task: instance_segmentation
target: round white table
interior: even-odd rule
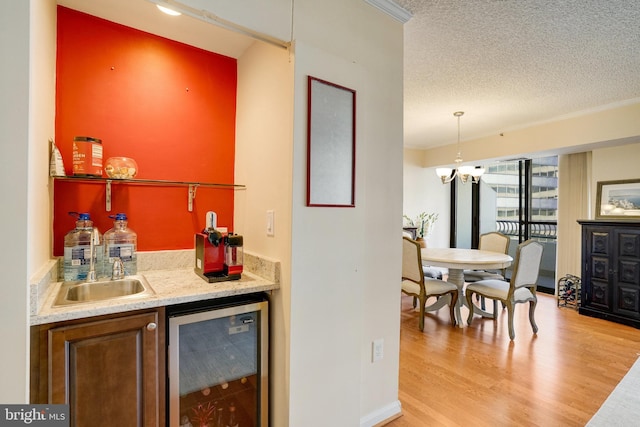
[[[421,257],[426,265],[438,267],[449,268],[448,281],[457,285],[459,292],[459,296],[456,305],[456,316],[459,327],[463,326],[460,310],[461,305],[467,305],[463,294],[464,278],[463,270],[468,269],[482,270],[491,269],[501,269],[510,266],[513,260],[511,256],[501,253],[474,249],[456,248],[423,248],[421,251]],[[445,298],[440,298],[435,303],[426,307],[425,310],[430,311],[436,310],[444,306],[447,302]],[[493,317],[493,314],[485,311],[474,305],[474,313],[480,314],[485,317]]]

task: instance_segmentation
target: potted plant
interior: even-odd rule
[[[439,213],[430,213],[422,212],[417,216],[415,220],[411,219],[408,215],[403,215],[403,217],[408,225],[408,226],[412,227],[416,227],[416,241],[418,241],[422,247],[426,247],[425,239],[430,233],[432,229],[433,225],[438,218]]]

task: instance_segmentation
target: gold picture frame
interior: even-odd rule
[[[630,180],[603,181],[597,183],[597,191],[596,210],[595,215],[596,219],[611,219],[640,220],[640,179],[628,179]]]

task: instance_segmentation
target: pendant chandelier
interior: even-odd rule
[[[455,169],[447,168],[436,168],[436,173],[440,178],[443,184],[447,184],[454,180],[457,175],[459,177],[463,184],[467,182],[471,176],[472,183],[478,183],[481,175],[485,172],[485,168],[478,168],[471,166],[460,166],[463,160],[461,155],[460,146],[460,118],[465,112],[460,111],[452,113],[457,119],[458,132],[457,145],[458,152],[455,161]]]

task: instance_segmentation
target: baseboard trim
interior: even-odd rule
[[[360,427],[378,427],[382,426],[395,419],[402,415],[401,407],[401,403],[398,399],[396,401],[365,416],[361,418],[360,423]]]

